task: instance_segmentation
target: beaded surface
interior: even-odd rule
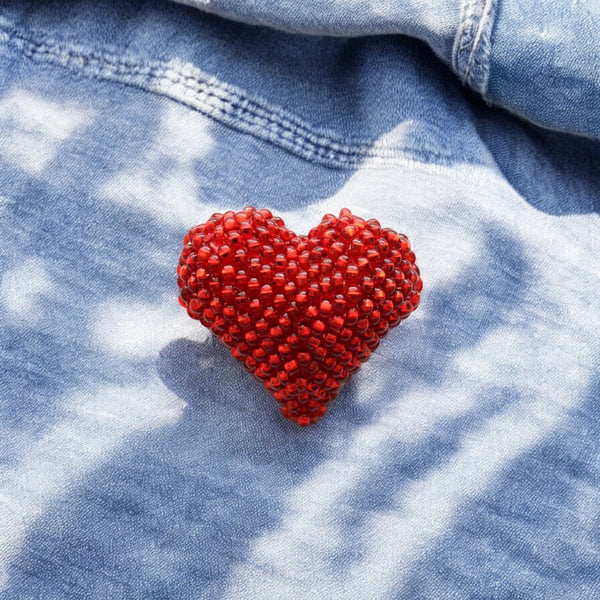
[[[407,237],[380,225],[375,219],[365,220],[342,208],[339,217],[329,214],[307,235],[296,235],[285,227],[283,220],[266,209],[247,208],[239,212],[216,213],[205,223],[192,228],[185,237],[177,271],[180,293],[179,300],[190,316],[210,328],[255,377],[265,385],[279,403],[282,415],[300,425],[310,425],[322,417],[342,386],[379,345],[380,339],[416,309],[419,303],[422,281]]]

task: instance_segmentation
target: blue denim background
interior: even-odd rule
[[[599,162],[596,3],[581,2],[537,16],[535,3],[331,2],[327,11],[314,12],[319,3],[198,2],[196,7],[164,2],[14,2],[0,6],[0,599],[221,599],[592,599],[600,597],[599,268]],[[426,284],[420,310],[388,337],[315,426],[304,430],[280,417],[275,401],[177,303],[174,270],[185,231],[214,212],[248,204],[269,207],[297,232],[307,232],[323,215],[345,206],[410,235]],[[479,95],[527,119],[488,106]],[[577,41],[569,41],[569,22],[577,23]]]

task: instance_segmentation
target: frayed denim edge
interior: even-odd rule
[[[463,82],[485,97],[489,81],[490,57],[492,42],[491,37],[499,0],[465,0],[461,14],[460,24],[456,36],[453,49],[452,63],[453,67]]]
[[[104,52],[91,51],[65,43],[59,43],[38,33],[33,37],[17,30],[0,16],[0,45],[19,52],[32,60],[54,64],[89,77],[121,83],[170,98],[234,129],[272,143],[289,152],[311,162],[334,168],[354,169],[365,164],[376,166],[413,160],[421,162],[447,165],[456,162],[457,156],[436,150],[413,147],[392,147],[372,141],[349,138],[342,140],[324,131],[313,128],[296,116],[256,98],[247,95],[237,88],[209,76],[190,64],[171,62],[139,61],[135,58],[124,58]],[[348,139],[356,143],[348,145]]]

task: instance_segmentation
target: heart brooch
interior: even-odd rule
[[[283,220],[267,210],[249,207],[239,212],[216,213],[205,223],[192,228],[185,237],[177,271],[180,302],[191,317],[210,329],[278,401],[283,416],[303,426],[310,425],[322,417],[342,386],[379,345],[381,339],[418,307],[423,282],[407,237],[388,228],[382,228],[377,220],[359,218],[344,207],[338,217],[329,214],[307,235],[297,235],[285,227]]]

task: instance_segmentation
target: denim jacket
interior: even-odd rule
[[[0,598],[10,600],[117,599],[584,600],[600,598],[600,220],[600,3],[596,0],[541,1],[529,0],[186,0],[179,3],[163,0],[6,0],[0,4]],[[248,206],[267,207],[300,235],[343,207],[410,237],[424,284],[419,310],[387,336],[314,426],[303,428],[281,417],[276,400],[230,356],[228,349],[178,305],[175,270],[186,231],[216,213]]]

